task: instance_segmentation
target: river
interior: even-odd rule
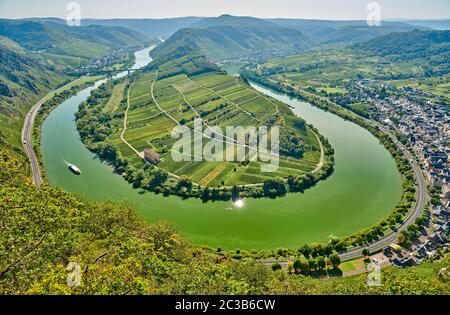
[[[148,192],[141,194],[103,163],[83,145],[76,128],[74,115],[80,103],[88,97],[91,91],[104,81],[102,80],[92,87],[87,88],[65,101],[52,111],[42,125],[41,148],[46,176],[50,184],[93,200],[127,201],[136,207],[144,219],[151,223],[163,220],[173,223],[191,243],[226,249],[270,249],[284,247],[296,248],[306,243],[327,241],[330,235],[343,237],[363,229],[387,217],[401,197],[401,177],[392,158],[387,151],[371,133],[355,124],[305,103],[254,85],[256,89],[294,107],[294,112],[316,127],[329,141],[335,150],[335,171],[329,178],[303,193],[291,194],[279,199],[247,199],[239,206],[229,202],[215,202],[203,203],[195,199],[185,200],[174,196],[166,197]],[[136,63],[132,68],[139,68],[151,62],[148,53],[151,47],[136,53]],[[67,169],[66,162],[75,164],[83,171],[81,176],[74,175]]]

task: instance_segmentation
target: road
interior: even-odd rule
[[[33,128],[36,115],[39,110],[44,103],[49,99],[51,94],[48,94],[34,105],[27,114],[25,118],[24,125],[22,129],[22,133],[21,140],[25,151],[30,161],[33,183],[34,184],[39,187],[43,182],[41,171],[37,157],[37,156],[33,148],[32,140]]]
[[[24,124],[22,129],[21,140],[24,150],[30,161],[33,183],[38,187],[42,185],[43,181],[42,175],[39,163],[35,152],[33,147],[32,138],[34,128],[34,124],[35,118],[40,109],[44,103],[50,99],[56,93],[60,92],[64,90],[68,87],[73,85],[77,81],[81,80],[81,78],[74,80],[59,88],[54,91],[49,92],[47,95],[40,100],[30,109],[25,118]]]
[[[367,246],[356,248],[340,254],[341,260],[350,260],[362,256],[363,249],[367,248],[371,253],[385,248],[391,244],[397,241],[397,238],[400,232],[404,230],[410,225],[414,223],[416,219],[422,215],[425,206],[427,202],[427,184],[421,169],[410,152],[396,139],[394,135],[383,126],[381,124],[367,120],[372,124],[377,126],[385,133],[390,136],[393,141],[408,160],[412,168],[416,182],[416,201],[412,210],[408,215],[408,216],[397,230],[392,232],[373,243]]]
[[[427,193],[427,184],[422,171],[412,155],[397,139],[391,132],[378,122],[368,119],[362,118],[368,123],[379,128],[383,132],[388,135],[408,160],[412,168],[416,183],[416,201],[413,208],[409,213],[407,217],[397,229],[384,236],[372,244],[355,248],[339,254],[341,261],[345,261],[355,259],[362,256],[362,251],[367,248],[372,253],[383,249],[396,242],[398,235],[410,225],[414,223],[417,218],[421,216],[426,205],[428,196]],[[274,263],[276,262],[282,265],[287,265],[287,260],[275,260],[270,262]],[[323,97],[319,97],[320,99],[325,100],[337,106],[340,106]],[[312,96],[317,97],[315,94],[305,92]]]

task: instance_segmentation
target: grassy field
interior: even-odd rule
[[[307,89],[318,94],[347,94],[347,92],[341,83],[349,79],[363,78],[370,79],[380,78],[402,74],[403,75],[412,75],[419,74],[421,70],[416,64],[404,62],[387,62],[381,58],[373,57],[361,57],[354,54],[349,50],[343,50],[337,51],[323,51],[311,52],[280,59],[272,59],[261,65],[259,69],[268,71],[270,79],[280,82],[291,84],[303,89]],[[276,73],[270,74],[274,69]]]
[[[292,128],[294,122],[284,117],[291,114],[287,105],[266,97],[236,78],[221,74],[211,73],[188,77],[183,74],[157,80],[154,85],[154,100],[151,93],[151,88],[156,72],[142,73],[133,83],[128,80],[114,86],[113,92],[103,111],[116,114],[111,123],[113,127],[113,134],[109,137],[117,146],[124,157],[132,159],[139,163],[135,152],[122,143],[119,136],[123,129],[123,114],[126,107],[119,105],[126,103],[122,96],[127,94],[126,86],[130,86],[129,91],[130,108],[127,117],[127,129],[124,137],[139,153],[148,147],[162,156],[159,167],[176,176],[187,176],[193,181],[203,186],[214,187],[261,183],[270,178],[305,174],[314,170],[319,162],[320,156],[319,144],[316,138],[308,129]],[[281,157],[279,170],[274,173],[261,173],[261,161],[245,163],[223,161],[225,152],[216,155],[216,161],[193,161],[195,152],[188,154],[190,161],[173,161],[171,149],[176,140],[171,138],[171,130],[179,124],[194,128],[193,120],[201,117],[204,122],[204,134],[208,127],[217,126],[221,127],[225,136],[225,126],[254,126],[267,125],[276,117],[275,122],[282,125],[282,137],[285,129],[293,131],[303,142],[307,149],[303,157],[299,159]],[[235,143],[226,149],[236,151],[239,145]],[[233,139],[224,137],[222,142],[233,143]],[[245,147],[247,158],[251,152]],[[210,140],[203,140],[203,145]],[[155,99],[160,107],[156,106]],[[190,144],[194,144],[193,138]]]
[[[448,74],[447,76],[439,77],[424,78],[418,79],[394,80],[386,82],[391,85],[395,86],[399,88],[405,87],[409,87],[423,91],[431,94],[437,96],[443,97],[450,101],[450,77]]]

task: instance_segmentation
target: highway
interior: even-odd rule
[[[25,118],[24,124],[22,129],[21,140],[24,150],[30,161],[33,183],[38,187],[42,186],[43,180],[42,175],[39,163],[35,152],[33,147],[32,138],[34,126],[35,118],[40,109],[43,104],[51,98],[54,94],[62,91],[71,86],[76,82],[82,79],[76,79],[70,82],[54,91],[49,92],[47,95],[40,100],[30,109]]]
[[[35,118],[37,113],[41,107],[49,98],[51,94],[48,94],[34,105],[27,114],[25,118],[24,125],[22,129],[22,134],[21,139],[25,153],[26,153],[30,161],[33,182],[36,186],[40,187],[43,182],[41,171],[37,157],[33,147],[32,139],[33,129]]]
[[[385,248],[391,244],[397,241],[397,238],[400,232],[404,230],[410,225],[414,223],[416,219],[422,215],[425,206],[427,202],[427,184],[421,169],[410,152],[395,138],[395,136],[382,125],[373,121],[367,120],[370,123],[377,126],[386,134],[391,137],[392,140],[403,153],[408,160],[412,168],[416,182],[416,201],[412,210],[398,229],[386,235],[370,245],[356,248],[340,254],[340,257],[342,261],[354,259],[362,256],[363,249],[367,248],[371,253]]]
[[[414,223],[416,219],[422,215],[425,206],[427,202],[427,183],[420,168],[410,152],[396,139],[394,135],[383,126],[376,122],[369,120],[365,120],[369,123],[378,127],[386,134],[391,137],[392,140],[403,153],[408,160],[413,170],[416,181],[416,201],[414,207],[400,226],[394,231],[384,236],[372,244],[355,248],[339,254],[341,261],[345,261],[355,259],[363,256],[362,251],[367,248],[372,253],[383,249],[389,246],[390,244],[395,243],[400,232],[404,230],[410,225]],[[288,260],[262,260],[261,263],[269,267],[274,263],[279,263],[283,268],[287,268]]]

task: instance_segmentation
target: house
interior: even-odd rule
[[[144,152],[144,158],[148,161],[153,164],[158,164],[160,161],[160,155],[155,152],[154,151],[149,149],[145,149]]]
[[[401,267],[408,267],[413,266],[417,264],[417,261],[412,257],[406,257],[402,259],[397,258],[393,259],[392,262],[393,264],[398,266]]]

